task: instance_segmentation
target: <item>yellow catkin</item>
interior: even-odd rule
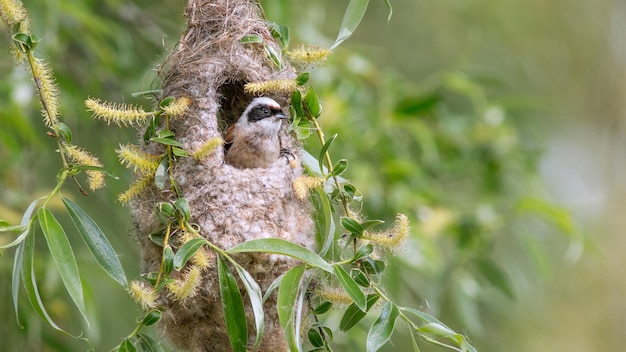
[[[169,116],[173,118],[181,118],[188,109],[191,104],[191,100],[186,97],[182,97],[177,99],[166,107],[162,108],[164,113]]]
[[[118,195],[118,199],[122,204],[126,204],[130,202],[134,198],[143,190],[153,181],[153,177],[149,176],[141,178],[136,181],[125,191],[119,194]]]
[[[15,0],[0,0],[0,16],[5,23],[6,23],[9,28],[21,22],[27,18],[28,14],[21,1]]]
[[[295,195],[298,199],[303,200],[308,196],[310,190],[323,184],[324,179],[318,177],[306,176],[298,176],[293,182],[293,187]]]
[[[114,123],[120,126],[132,126],[141,124],[153,116],[153,112],[146,112],[142,107],[125,104],[118,104],[106,102],[102,102],[98,99],[89,98],[85,102],[87,109],[92,112],[94,117],[105,121],[109,124]]]
[[[298,66],[303,66],[305,67],[310,66],[317,67],[325,65],[327,59],[332,53],[331,51],[323,47],[313,46],[300,46],[295,49],[287,52],[286,54],[290,61],[294,64]]]
[[[322,287],[317,291],[317,295],[323,300],[331,302],[335,307],[340,307],[347,306],[353,303],[353,301],[350,296],[346,292],[346,291],[341,288],[333,287]]]
[[[273,80],[257,82],[253,82],[247,83],[244,87],[244,91],[250,94],[259,95],[270,92],[283,93],[291,93],[297,89],[297,82],[293,79],[276,79],[278,80]]]
[[[192,266],[188,271],[181,279],[171,283],[167,285],[168,290],[169,290],[172,298],[177,301],[183,303],[188,299],[196,295],[197,289],[202,281],[201,270],[199,267]]]
[[[393,253],[397,252],[404,247],[410,233],[410,225],[407,216],[403,214],[398,214],[394,223],[394,226],[388,231],[364,235],[363,238],[369,240],[374,245],[382,249],[387,249]]]
[[[132,281],[129,288],[129,295],[135,302],[140,304],[144,310],[147,310],[156,307],[157,294],[152,287],[147,286],[142,282]]]
[[[152,175],[157,169],[163,156],[164,155],[155,155],[149,154],[139,149],[138,145],[120,145],[120,148],[116,150],[120,162],[128,168],[132,167],[134,172],[137,172],[142,175]]]
[[[97,158],[91,154],[87,152],[81,148],[74,145],[66,145],[65,149],[69,157],[76,163],[80,165],[87,166],[101,167],[103,166]],[[102,171],[90,170],[86,170],[85,172],[87,176],[89,188],[93,191],[100,189],[105,186],[105,175]]]
[[[219,137],[215,137],[210,139],[203,144],[199,147],[192,151],[190,154],[195,160],[200,161],[217,149],[221,145],[223,144],[223,140]]]
[[[58,86],[55,82],[54,75],[52,71],[46,63],[42,59],[33,58],[31,67],[34,78],[39,91],[42,104],[42,114],[44,117],[44,121],[47,126],[51,127],[58,122],[59,106],[59,91]]]

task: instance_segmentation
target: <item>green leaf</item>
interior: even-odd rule
[[[207,240],[203,238],[194,238],[184,243],[180,248],[179,248],[174,257],[173,262],[175,270],[181,270],[186,264],[191,257],[199,250],[201,246],[207,243]]]
[[[164,263],[164,272],[165,276],[169,276],[169,275],[172,271],[174,267],[174,259],[175,255],[171,247],[172,246],[166,245],[163,251],[163,257],[162,259]]]
[[[358,269],[354,268],[351,271],[350,275],[359,286],[364,287],[368,287],[370,286],[370,282],[368,277],[366,276],[364,272]]]
[[[255,319],[255,324],[256,336],[253,351],[260,344],[263,334],[265,325],[263,305],[263,297],[261,288],[251,275],[245,270],[239,266],[236,266],[237,272],[246,290],[251,303]]]
[[[240,43],[243,44],[249,44],[256,43],[258,44],[263,43],[263,39],[258,35],[245,35],[240,39]]]
[[[299,86],[301,86],[307,83],[309,79],[310,75],[309,72],[302,72],[296,77],[296,81]],[[299,91],[298,92],[299,94]]]
[[[270,59],[278,69],[282,69],[283,65],[280,53],[276,51],[275,47],[268,45],[264,45],[266,53]]]
[[[158,189],[163,190],[167,189],[169,185],[169,174],[168,176],[169,163],[168,158],[163,158],[158,167],[155,173],[155,185]]]
[[[367,245],[359,247],[356,252],[352,261],[357,261],[364,258],[369,256],[373,252],[374,248],[372,244],[367,244]]]
[[[72,139],[72,133],[70,128],[65,124],[61,122],[54,123],[54,127],[56,132],[66,143],[70,143]]]
[[[302,102],[302,96],[300,91],[298,90],[294,90],[291,96],[291,107],[293,108],[295,112],[295,116],[300,117],[304,115],[304,112]]]
[[[418,328],[419,332],[433,335],[444,338],[450,338],[456,336],[457,334],[446,326],[442,324],[436,323],[428,323]]]
[[[290,351],[295,352],[299,351],[296,341],[296,332],[294,328],[294,309],[301,280],[306,268],[304,265],[299,265],[286,272],[282,279],[278,289],[277,310],[281,327],[283,329]]]
[[[260,239],[244,242],[234,247],[227,252],[231,253],[254,252],[263,252],[284,255],[298,259],[314,267],[319,268],[328,272],[332,272],[333,270],[331,265],[318,255],[306,248],[298,244],[285,240],[277,238],[267,238],[265,239]]]
[[[333,270],[335,274],[338,281],[348,294],[353,300],[356,305],[363,311],[367,311],[367,300],[365,295],[357,284],[350,276],[342,267],[338,265],[334,265]]]
[[[316,347],[321,347],[325,344],[322,337],[318,330],[314,328],[312,328],[308,330],[307,335],[308,339],[313,346]]]
[[[21,234],[13,241],[5,245],[0,246],[0,250],[12,247],[22,243],[28,234],[30,228],[29,224],[33,213],[35,208],[38,203],[42,198],[40,198],[33,201],[26,210],[22,217],[21,222],[19,226],[9,226],[5,228],[5,231],[14,231],[13,228],[17,231],[21,231]]]
[[[68,334],[56,324],[49,315],[46,310],[41,299],[38,289],[35,276],[34,265],[35,232],[31,230],[31,232],[21,246],[23,246],[23,260],[21,263],[20,270],[23,286],[29,301],[32,307],[42,320],[46,322],[49,326],[58,331]]]
[[[40,208],[38,211],[38,216],[41,228],[48,245],[52,258],[57,268],[61,278],[68,292],[74,303],[85,320],[89,324],[86,313],[82,286],[75,258],[71,246],[63,229],[51,212],[46,208]]]
[[[281,282],[284,275],[285,274],[282,274],[275,279],[273,281],[269,286],[266,291],[263,297],[263,302],[265,302],[273,292],[275,290],[279,287],[280,283]]]
[[[399,314],[398,308],[393,303],[388,301],[383,308],[380,316],[379,317],[370,328],[367,338],[366,347],[366,352],[375,352],[389,340],[394,329],[395,321]]]
[[[183,217],[183,219],[187,222],[189,221],[191,216],[191,212],[188,200],[185,198],[179,198],[174,202],[174,206],[179,212]]]
[[[172,150],[172,152],[175,156],[184,157],[189,155],[185,150],[179,147],[173,147]]]
[[[320,186],[317,190],[322,208],[324,219],[325,227],[325,231],[322,235],[323,241],[322,249],[320,251],[320,255],[325,256],[329,250],[335,242],[335,232],[336,228],[335,221],[333,215],[332,206],[329,198],[322,188]]]
[[[326,313],[332,307],[332,303],[328,301],[325,301],[313,309],[313,313],[317,315]]]
[[[503,269],[499,266],[493,261],[487,258],[481,257],[483,258],[477,258],[475,262],[480,273],[487,281],[511,299],[514,299],[515,295],[511,282],[506,274]]]
[[[362,237],[363,233],[363,228],[355,219],[348,217],[341,217],[341,223],[342,227],[351,233],[358,237]]]
[[[320,115],[322,110],[320,105],[318,96],[316,92],[313,87],[309,87],[306,94],[305,93],[304,101],[308,110],[314,118],[318,118]]]
[[[153,339],[149,336],[143,333],[138,333],[136,337],[141,347],[144,352],[165,352],[165,351],[158,342]]]
[[[177,147],[183,147],[182,143],[178,141],[172,137],[152,137],[154,138],[150,138],[150,141],[156,142],[161,144],[166,145]]]
[[[146,326],[150,326],[156,324],[161,319],[162,315],[161,311],[153,309],[152,309],[145,315],[142,321],[142,325]]]
[[[334,165],[331,171],[330,176],[334,176],[341,175],[347,168],[348,163],[346,159],[341,159]]]
[[[17,246],[14,258],[14,263],[12,273],[12,297],[14,308],[14,310],[18,326],[22,327],[19,321],[18,309],[19,297],[20,274],[22,273],[22,267],[24,260],[25,240],[31,231],[31,227],[30,227],[32,215],[37,204],[43,198],[39,198],[30,203],[23,215],[20,225],[26,228],[18,238],[22,238]]]
[[[340,331],[344,332],[349,330],[361,320],[378,300],[381,297],[377,294],[369,294],[367,297],[367,307],[366,311],[361,310],[355,303],[351,304],[346,310],[340,322]]]
[[[343,18],[340,30],[334,44],[330,48],[331,51],[344,41],[349,38],[358,26],[364,15],[368,5],[369,0],[351,0],[349,3]]]
[[[79,233],[85,242],[98,263],[108,275],[122,286],[127,288],[128,282],[124,270],[115,251],[106,237],[94,220],[81,208],[76,204],[63,196],[62,200],[71,218]]]
[[[235,279],[221,257],[217,255],[218,269],[218,278],[224,316],[229,339],[234,352],[246,352],[247,340],[247,322],[242,297]]]
[[[368,230],[374,227],[385,223],[385,221],[381,220],[368,220],[361,223],[361,227],[362,227],[364,231],[367,230]]]
[[[387,5],[389,11],[387,20],[390,21],[392,17],[393,13],[393,8],[391,4],[390,0],[384,0],[386,5]]]
[[[320,151],[318,159],[319,167],[319,169],[323,171],[324,170],[323,163],[324,159],[325,161],[326,154],[332,143],[337,137],[339,135],[335,134],[329,138],[324,144]]]
[[[130,339],[131,338],[128,338],[124,340],[120,343],[119,347],[118,345],[117,351],[122,352],[136,352],[137,350]]]

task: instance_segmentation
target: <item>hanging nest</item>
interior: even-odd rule
[[[265,44],[280,52],[263,17],[259,5],[254,0],[190,0],[184,13],[189,23],[175,51],[167,58],[160,71],[163,81],[163,97],[187,97],[193,102],[183,118],[172,120],[170,128],[187,151],[197,150],[208,141],[223,138],[225,129],[236,121],[254,96],[244,91],[244,85],[250,82],[295,78],[295,72],[288,65],[280,71],[268,57]],[[301,174],[299,148],[295,140],[284,128],[280,131],[281,145],[293,154],[296,160],[282,157],[266,169],[237,169],[225,163],[222,145],[200,161],[192,158],[178,158],[174,168],[174,174],[181,196],[189,201],[193,223],[198,224],[200,235],[221,248],[228,249],[247,240],[272,237],[284,239],[312,248],[314,240],[314,227],[309,203],[294,196],[292,181]],[[231,351],[223,315],[214,252],[207,252],[210,265],[201,271],[201,283],[194,295],[181,302],[161,289],[159,302],[167,308],[160,323],[164,336],[178,348],[194,351]],[[130,204],[143,251],[143,272],[159,272],[163,249],[152,242],[148,236],[161,226],[154,216],[154,208],[159,202],[176,200],[174,194],[151,187],[144,190]],[[274,279],[295,265],[295,261],[283,256],[263,254],[248,254],[234,257],[252,274],[264,292]],[[264,335],[259,351],[286,351],[287,347],[276,313],[276,294],[265,302],[266,321]],[[264,93],[287,108],[289,100],[289,93],[284,92]],[[252,309],[246,301],[249,341],[255,341]],[[241,44],[241,39],[252,34],[262,38],[264,43]],[[145,151],[153,153],[163,146],[152,144],[144,147]],[[171,275],[181,277],[187,274],[184,269]],[[248,298],[242,289],[244,301]]]

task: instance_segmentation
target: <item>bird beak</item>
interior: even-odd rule
[[[286,115],[282,113],[279,113],[273,116],[277,119],[288,119],[288,115],[287,117]]]

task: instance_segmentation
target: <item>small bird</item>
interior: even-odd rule
[[[267,168],[281,156],[281,148],[278,133],[281,127],[282,120],[288,118],[282,111],[281,107],[277,102],[270,98],[266,97],[259,97],[252,100],[236,123],[231,126],[227,131],[225,142],[225,148],[226,152],[225,159],[227,163],[238,168]]]

